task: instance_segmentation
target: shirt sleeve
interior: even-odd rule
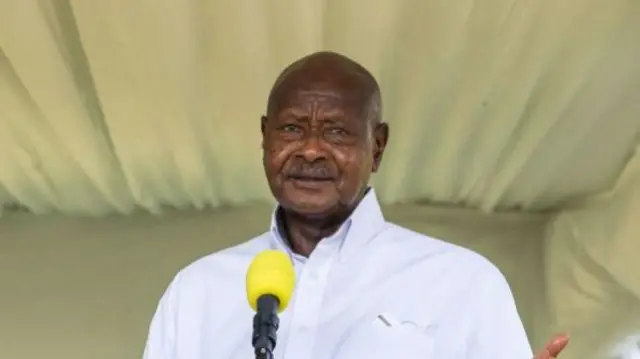
[[[143,359],[174,359],[175,355],[174,345],[175,341],[175,306],[178,276],[176,276],[161,298],[151,322],[143,355]]]
[[[472,339],[468,354],[468,359],[533,359],[533,354],[524,327],[518,313],[512,293],[506,279],[496,268],[493,274],[487,279],[479,297],[478,306],[474,314],[475,318],[471,335]]]

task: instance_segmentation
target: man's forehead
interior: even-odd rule
[[[289,65],[278,77],[269,96],[267,112],[273,114],[291,107],[307,107],[313,103],[319,103],[349,112],[357,112],[359,116],[362,111],[368,111],[371,103],[379,93],[379,89],[374,77],[363,67],[354,61],[340,54],[328,52],[319,52],[303,58]]]
[[[323,86],[308,86],[294,87],[287,89],[283,89],[279,97],[285,102],[314,101],[337,104],[347,104],[355,101],[361,99],[361,92],[343,88],[337,88],[329,86]]]
[[[362,87],[357,87],[347,83],[328,81],[315,81],[311,79],[300,79],[303,81],[282,82],[279,87],[275,89],[271,100],[272,104],[279,108],[293,106],[304,106],[314,103],[343,108],[345,110],[359,110],[367,101],[368,95],[363,91]]]

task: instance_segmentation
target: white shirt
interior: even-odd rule
[[[370,190],[351,216],[333,236],[323,239],[307,259],[293,253],[279,232],[274,212],[270,231],[242,244],[207,256],[193,263],[178,273],[161,299],[152,321],[143,359],[246,359],[255,357],[251,343],[253,312],[246,299],[245,284],[246,271],[255,254],[267,249],[279,249],[290,254],[296,270],[296,290],[289,306],[280,316],[280,325],[274,359],[532,359],[532,353],[509,287],[502,274],[489,261],[472,251],[425,236],[385,221],[374,192]]]

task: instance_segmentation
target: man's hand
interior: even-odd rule
[[[569,336],[562,334],[561,335],[557,335],[551,340],[547,343],[545,347],[540,353],[536,355],[534,359],[553,359],[557,358],[560,353],[567,345],[569,341]]]

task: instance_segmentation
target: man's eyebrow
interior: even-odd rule
[[[298,96],[302,96],[317,95],[324,97],[328,97],[337,100],[341,101],[342,100],[342,96],[334,91],[330,90],[299,90],[297,94]]]
[[[308,110],[302,108],[293,104],[281,108],[278,112],[279,115],[289,116],[292,115],[301,117],[308,116]],[[323,110],[324,115],[328,118],[333,118],[337,119],[341,118],[345,116],[345,111],[340,108],[332,108]]]
[[[327,117],[324,121],[325,123],[334,124],[344,124],[346,123],[342,117],[341,116],[339,117],[337,116],[333,117],[329,116],[331,117]]]

